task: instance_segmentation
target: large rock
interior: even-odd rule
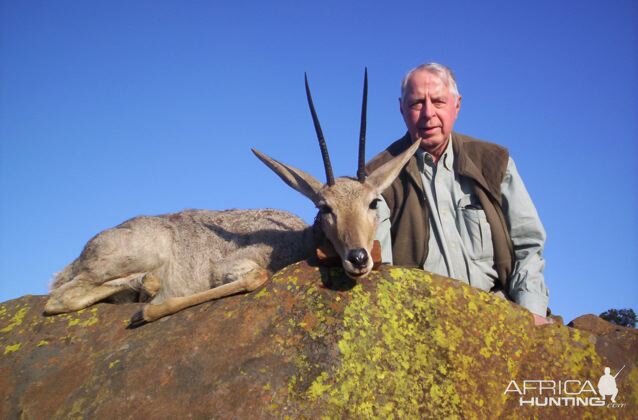
[[[43,318],[44,296],[28,296],[0,305],[0,418],[249,418],[316,417],[389,418],[448,417],[479,418],[561,417],[632,418],[638,405],[637,331],[604,324],[587,332],[556,324],[536,328],[529,313],[514,304],[456,282],[419,271],[385,267],[355,285],[337,269],[317,268],[302,262],[280,271],[264,289],[198,306],[134,330],[125,329],[130,316],[140,308],[140,304],[100,304],[76,313]],[[619,391],[615,405],[598,406],[597,383],[607,365],[615,372],[626,365],[616,380]],[[531,407],[529,401],[551,404],[547,407]],[[538,393],[539,383],[528,381],[543,379],[543,394]]]

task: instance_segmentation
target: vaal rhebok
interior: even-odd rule
[[[378,221],[375,209],[381,192],[388,187],[418,147],[418,140],[411,148],[366,176],[364,166],[367,84],[367,73],[364,87],[357,177],[334,178],[325,141],[314,107],[306,77],[306,93],[323,158],[327,180],[324,184],[305,172],[275,160],[253,149],[254,154],[291,187],[310,199],[320,211],[314,226],[308,226],[297,216],[284,211],[270,209],[213,211],[193,210],[152,217],[137,217],[98,234],[86,244],[80,256],[55,277],[45,309],[45,314],[56,314],[79,310],[107,298],[115,299],[130,295],[149,303],[132,320],[132,326],[151,321],[201,303],[233,294],[255,290],[267,281],[272,273],[288,265],[313,255],[315,248],[314,239],[318,233],[328,240],[341,260],[345,273],[353,279],[368,275],[373,265],[371,251]]]

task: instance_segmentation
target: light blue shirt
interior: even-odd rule
[[[435,165],[430,154],[418,149],[417,160],[424,191],[430,212],[429,224],[430,234],[427,259],[422,269],[438,274],[457,279],[485,291],[490,291],[498,280],[493,261],[494,254],[490,227],[478,198],[473,195],[472,180],[455,174],[453,168],[454,156],[451,139],[444,153]],[[510,158],[501,186],[503,210],[514,248],[515,260],[507,294],[517,303],[538,315],[545,316],[548,302],[548,290],[545,285],[543,273],[544,264],[543,251],[546,235],[534,205],[517,171],[514,161]],[[390,231],[390,210],[383,199],[378,207],[379,225],[376,236],[382,246],[382,262],[392,264],[392,247]]]

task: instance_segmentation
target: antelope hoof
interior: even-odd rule
[[[134,329],[142,326],[148,323],[149,322],[144,319],[143,309],[134,314],[129,322],[127,329]]]

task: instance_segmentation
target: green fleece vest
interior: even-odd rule
[[[505,174],[509,157],[508,151],[503,147],[456,133],[452,133],[452,144],[454,155],[454,173],[473,179],[474,191],[482,206],[491,229],[494,253],[494,264],[498,275],[501,288],[507,291],[507,283],[512,271],[514,258],[513,249],[508,227],[502,209],[502,200],[500,186]],[[429,210],[422,185],[422,180],[415,155],[411,158],[395,180],[382,194],[390,209],[391,232],[393,259],[395,265],[418,267],[423,267],[428,254],[429,233]],[[370,161],[366,167],[368,173],[408,148],[411,144],[411,137],[408,133]]]

